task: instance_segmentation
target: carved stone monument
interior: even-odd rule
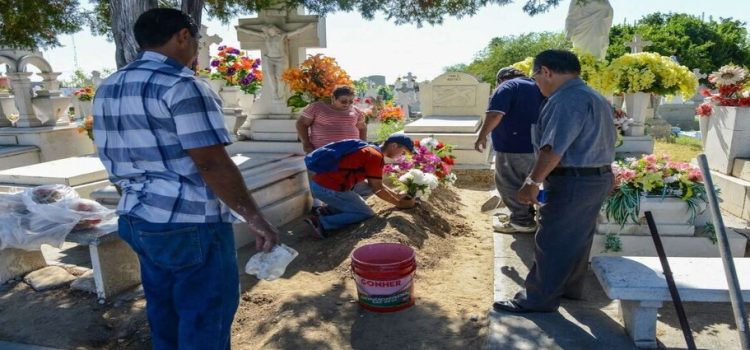
[[[474,150],[473,146],[486,111],[487,103],[490,93],[490,85],[486,83],[480,83],[475,77],[465,73],[450,72],[437,77],[431,82],[422,84],[420,88],[420,96],[423,118],[405,125],[404,132],[415,139],[432,136],[448,144],[454,145],[454,151],[457,166],[467,168],[488,168],[490,164],[490,150],[480,153]]]
[[[86,135],[78,132],[77,127],[69,124],[67,113],[71,98],[62,96],[57,78],[61,73],[54,72],[41,53],[35,50],[22,50],[0,49],[0,65],[5,65],[10,84],[12,95],[6,92],[0,94],[0,159],[0,163],[18,166],[31,164],[41,161],[48,161],[73,156],[81,155],[93,152],[93,145]],[[42,79],[42,87],[35,92],[32,89],[31,77],[34,73],[26,71],[30,65],[37,68]],[[13,128],[7,117],[14,119]]]
[[[260,17],[240,19],[236,27],[241,48],[247,50],[260,50],[264,80],[259,99],[253,104],[248,120],[239,131],[242,138],[251,140],[250,150],[254,152],[289,152],[302,153],[302,148],[297,139],[294,116],[286,102],[290,94],[288,86],[281,78],[284,71],[290,67],[298,65],[306,59],[306,48],[326,48],[325,18],[314,15],[305,15],[302,9],[284,9],[280,7],[273,7],[261,11]]]
[[[609,34],[613,19],[613,10],[608,0],[599,0],[581,1],[571,0],[568,15],[566,19],[565,31],[568,39],[572,41],[574,47],[583,51],[590,53],[599,58],[604,58],[609,44]]]

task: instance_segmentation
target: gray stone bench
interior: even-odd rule
[[[620,313],[626,330],[638,348],[657,348],[656,329],[657,313],[663,302],[672,301],[659,259],[655,257],[611,257],[599,256],[593,258],[591,264],[594,272],[608,297],[620,301]],[[730,302],[724,269],[720,258],[669,258],[669,262],[682,302]],[[734,261],[745,301],[750,301],[750,259],[736,257]]]
[[[65,240],[81,245],[88,246],[92,265],[95,290],[98,299],[104,300],[141,283],[138,257],[128,244],[121,239],[117,233],[117,219],[113,219],[92,229],[69,233]],[[0,251],[0,284],[9,280],[46,266],[46,263],[41,251],[27,251],[16,249],[5,249]]]
[[[73,232],[66,237],[66,241],[88,246],[91,260],[97,298],[104,300],[140,284],[140,267],[137,255],[128,244],[119,237],[118,232],[117,219],[115,218],[92,229]]]

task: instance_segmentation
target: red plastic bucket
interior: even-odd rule
[[[363,246],[355,250],[352,254],[352,269],[357,287],[359,304],[367,310],[378,312],[394,312],[411,307],[414,303],[414,275],[417,267],[414,250],[407,246],[395,243],[377,243]]]

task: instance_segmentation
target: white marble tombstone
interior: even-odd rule
[[[405,133],[417,139],[429,136],[433,136],[446,143],[454,145],[454,155],[459,166],[484,168],[489,166],[490,150],[480,153],[473,149],[473,145],[478,135],[479,129],[485,114],[490,93],[490,85],[486,83],[481,83],[473,76],[465,73],[455,72],[450,72],[442,75],[430,82],[421,84],[420,89],[420,95],[421,107],[424,117],[420,119],[405,125]]]

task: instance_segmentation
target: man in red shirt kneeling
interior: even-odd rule
[[[343,156],[338,163],[338,169],[334,171],[318,173],[314,174],[310,183],[313,196],[326,204],[325,210],[322,210],[321,215],[313,215],[305,220],[313,229],[313,233],[318,240],[327,237],[327,232],[352,224],[363,221],[375,214],[360,195],[352,190],[355,185],[365,180],[375,195],[401,209],[410,208],[415,205],[415,199],[407,198],[394,192],[382,184],[384,157],[395,158],[402,156],[407,152],[414,152],[414,145],[410,138],[402,134],[394,134],[387,139],[380,148],[374,145],[364,147]],[[335,142],[325,147],[335,147]]]

